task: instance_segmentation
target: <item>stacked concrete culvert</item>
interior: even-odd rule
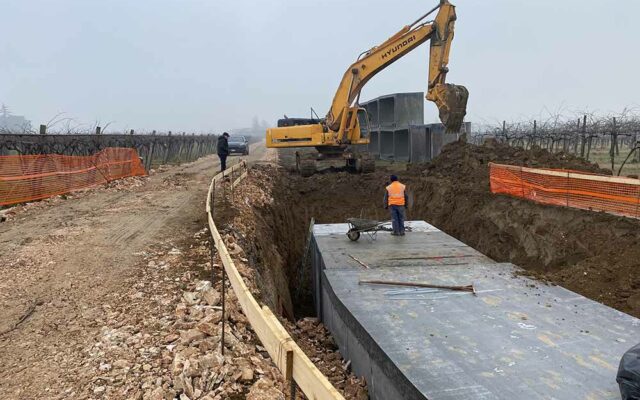
[[[399,93],[382,96],[361,104],[367,111],[369,118],[370,142],[366,150],[379,159],[399,161],[408,161],[413,163],[429,161],[439,154],[443,146],[457,140],[461,134],[445,134],[445,127],[440,123],[424,124],[424,94],[420,91],[410,93]],[[463,130],[468,133],[471,128],[470,123],[463,123]],[[365,151],[364,147],[359,151]]]

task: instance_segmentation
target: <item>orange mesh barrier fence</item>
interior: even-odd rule
[[[569,170],[541,169],[490,163],[490,180],[491,192],[495,194],[506,194],[534,201],[539,203],[597,211],[602,211],[618,215],[640,218],[640,180],[631,178],[608,176]]]
[[[107,148],[91,156],[66,156],[57,154],[0,156],[0,206],[32,201],[70,192],[79,189],[107,183],[113,180],[125,177],[147,175],[141,163],[136,150],[129,148]]]

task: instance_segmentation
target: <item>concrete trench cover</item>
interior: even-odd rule
[[[351,360],[354,373],[366,377],[372,399],[620,399],[616,373],[621,354],[640,340],[640,320],[558,286],[551,286],[517,274],[521,270],[512,264],[495,262],[468,246],[422,221],[411,221],[413,231],[402,238],[380,232],[375,241],[363,236],[355,243],[346,238],[347,224],[316,225],[314,229],[313,284],[316,311],[335,338],[345,359]],[[359,284],[360,280],[391,280],[409,282],[426,282],[443,285],[474,285],[478,294],[419,288],[382,285]],[[349,256],[355,257],[371,268],[365,269]]]

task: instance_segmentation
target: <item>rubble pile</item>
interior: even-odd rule
[[[330,333],[318,319],[313,317],[306,317],[297,321],[295,324],[289,321],[285,321],[285,326],[296,342],[310,359],[318,368],[347,399],[368,400],[368,395],[365,379],[358,378],[351,373],[350,361],[343,360]]]
[[[190,248],[167,247],[144,255],[146,265],[145,272],[131,288],[128,295],[117,304],[103,306],[102,326],[94,344],[86,349],[87,356],[94,360],[95,376],[87,393],[95,398],[150,400],[174,399],[187,400],[202,399],[206,400],[238,398],[257,399],[284,399],[284,379],[256,338],[230,287],[226,287],[225,316],[225,353],[221,355],[222,324],[221,283],[219,277],[220,263],[213,264],[217,277],[215,285],[201,277],[210,275],[208,230],[203,230],[196,234]],[[230,249],[239,249],[231,243]]]

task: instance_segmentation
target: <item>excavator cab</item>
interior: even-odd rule
[[[370,122],[370,117],[366,109],[362,108],[358,108],[357,112],[359,128],[359,134],[360,138],[369,142],[370,138],[371,129]]]
[[[357,106],[349,107],[347,111],[343,114],[346,118],[344,126],[344,132],[339,132],[336,136],[336,142],[345,145],[367,145],[369,142],[370,125],[369,124],[369,117],[366,109]]]

